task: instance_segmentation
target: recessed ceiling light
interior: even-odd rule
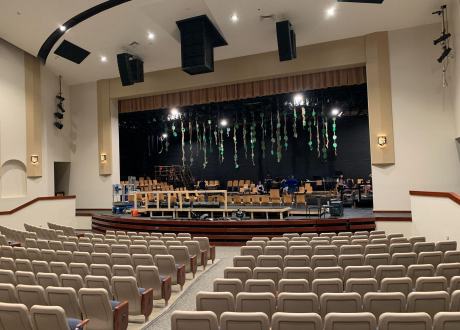
[[[150,33],[148,35],[149,40],[150,39],[154,39],[154,34]]]
[[[240,18],[235,14],[234,13],[231,17],[231,19],[234,21],[236,21]]]
[[[337,115],[341,112],[337,109],[333,109],[332,111],[332,115],[336,116]]]
[[[171,114],[173,115],[177,115],[178,114],[178,110],[176,108],[172,108],[174,109],[171,109]]]
[[[333,16],[335,13],[335,8],[334,7],[330,8],[327,12],[328,16]]]
[[[108,59],[104,56],[101,56],[100,58],[102,62],[104,62]]]
[[[67,30],[66,29],[66,27],[62,25],[61,27],[60,25],[60,30],[63,31]]]

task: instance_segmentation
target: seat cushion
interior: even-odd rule
[[[68,325],[70,329],[70,330],[74,330],[77,329],[77,325],[82,322],[82,320],[70,318],[65,319],[67,320]]]
[[[113,311],[119,304],[120,306],[121,302],[115,301],[110,300],[110,304]]]

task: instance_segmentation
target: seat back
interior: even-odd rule
[[[338,267],[316,267],[314,270],[314,279],[321,279],[334,278],[343,279],[343,269],[344,268],[336,266]]]
[[[18,284],[27,285],[37,285],[36,278],[34,273],[29,271],[16,271],[15,273],[16,279]]]
[[[417,263],[420,264],[431,264],[436,269],[439,264],[443,263],[443,252],[439,251],[435,251],[431,252],[421,252],[418,254],[418,258]]]
[[[397,277],[395,278],[386,278],[382,279],[381,284],[381,291],[384,292],[400,292],[404,294],[406,296],[411,292],[412,292],[413,287],[413,283],[411,278],[407,277]]]
[[[45,289],[45,295],[48,301],[51,306],[59,306],[63,308],[65,312],[67,318],[81,319],[82,315],[80,307],[75,289],[68,287],[54,287],[50,286]]]
[[[154,259],[156,256],[157,255],[166,255],[168,254],[168,250],[166,246],[156,245],[150,245],[148,248],[148,252]]]
[[[374,243],[367,245],[365,248],[364,254],[366,255],[375,254],[381,254],[385,253],[385,254],[389,252],[387,244],[375,244]]]
[[[417,264],[417,255],[414,251],[410,253],[396,253],[392,255],[391,264],[394,265],[402,265],[406,267],[406,270],[410,265]]]
[[[283,260],[281,256],[273,255],[260,255],[257,259],[256,267],[276,267],[282,269],[283,269]]]
[[[271,293],[250,293],[242,292],[237,295],[236,302],[236,311],[241,313],[246,313],[261,312],[265,313],[270,321],[272,316],[276,310],[276,300],[275,296]]]
[[[312,285],[312,292],[316,294],[320,298],[322,294],[327,293],[343,293],[343,283],[341,279],[314,279]]]
[[[154,263],[157,267],[161,276],[170,276],[171,278],[171,283],[174,284],[178,284],[177,272],[174,257],[170,255],[156,255],[154,259]]]
[[[408,295],[407,302],[407,313],[418,312],[424,312],[430,315],[432,319],[436,313],[440,312],[444,312],[449,310],[450,298],[448,292],[412,292]]]
[[[286,279],[304,279],[308,281],[310,284],[313,280],[313,272],[312,268],[308,267],[285,267],[283,271],[283,278]]]
[[[67,251],[73,252],[78,251],[78,247],[76,243],[74,242],[70,242],[70,241],[68,242],[64,242],[63,245],[64,250]]]
[[[199,291],[196,296],[196,311],[209,311],[214,312],[217,317],[218,322],[220,322],[220,318],[222,313],[227,312],[235,312],[235,305],[234,296],[229,292],[205,292]]]
[[[418,254],[421,252],[430,252],[435,251],[435,243],[433,242],[414,242],[416,243],[411,243],[413,246],[413,252],[417,253]]]
[[[251,269],[252,270],[255,268],[256,264],[255,259],[253,256],[249,255],[244,255],[246,256],[235,256],[233,259],[233,267],[247,267]]]
[[[151,289],[153,290],[153,299],[162,299],[162,285],[158,269],[156,266],[151,266],[141,265],[136,267],[137,277],[138,281],[141,288],[145,288],[146,290]]]
[[[111,258],[112,264],[115,265],[132,265],[132,258],[130,254],[128,253],[112,253]]]
[[[270,326],[270,320],[266,313],[260,312],[248,313],[226,312],[221,315],[220,325],[221,324],[220,330],[235,330],[248,329],[269,330]]]
[[[283,267],[310,267],[310,258],[306,255],[286,255],[283,261]]]
[[[314,269],[317,267],[333,267],[337,266],[338,262],[338,260],[337,256],[333,255],[313,255],[311,259],[311,268]]]
[[[362,304],[362,299],[360,294],[355,292],[348,293],[323,293],[320,298],[321,314],[323,318],[330,313],[356,313],[361,312]]]
[[[63,262],[56,262],[54,261],[49,263],[50,268],[51,272],[56,274],[58,277],[62,274],[69,274],[69,270],[67,264]]]
[[[416,280],[415,285],[415,290],[418,292],[424,292],[443,291],[447,291],[447,280],[445,277],[439,276],[435,276],[437,277],[420,277]]]
[[[457,242],[455,241],[440,241],[436,243],[436,251],[440,251],[444,253],[447,251],[456,251],[457,249]]]
[[[45,289],[48,287],[58,287],[60,286],[59,279],[57,275],[53,273],[39,273],[36,275],[37,283],[37,284],[41,286]]]
[[[16,288],[17,295],[19,303],[24,304],[29,310],[34,305],[43,305],[47,307],[48,303],[45,296],[45,292],[44,288],[38,285],[25,285],[19,284]]]
[[[374,316],[370,313],[330,313],[325,316],[324,323],[325,330],[345,330],[349,329],[358,330],[372,330],[376,329],[376,320]]]
[[[78,292],[78,296],[84,320],[88,319],[92,320],[86,325],[86,330],[114,330],[114,318],[107,291],[103,289],[89,289],[83,288]]]
[[[113,275],[114,276],[132,276],[134,277],[135,275],[133,267],[130,265],[115,265],[112,267]]]
[[[148,254],[133,254],[132,257],[132,263],[134,270],[135,270],[137,266],[143,265],[152,266],[154,265],[154,261],[152,255]]]
[[[398,278],[405,277],[406,275],[406,269],[404,266],[400,265],[381,265],[376,267],[376,275],[375,277],[379,285],[380,288],[381,286],[381,281],[386,278]]]
[[[272,280],[275,284],[275,289],[278,290],[278,286],[279,280],[283,278],[282,270],[280,268],[276,267],[255,267],[253,271],[253,279],[268,279]]]
[[[89,269],[90,269],[90,273],[95,276],[103,276],[110,280],[112,276],[112,271],[110,266],[106,264],[92,264]]]
[[[345,286],[345,291],[348,292],[354,292],[358,293],[362,298],[366,293],[371,292],[377,292],[378,290],[378,285],[376,279],[372,278],[353,278],[347,280]]]
[[[57,262],[57,253],[53,250],[47,249],[49,250],[43,249],[45,250],[41,250],[41,252],[43,260],[49,263],[53,262]],[[71,253],[70,255],[72,255]]]
[[[283,258],[287,255],[288,249],[287,251],[287,247],[283,246],[266,246],[264,250],[264,254],[267,255],[277,255],[282,257]],[[246,247],[242,247],[242,249],[244,248]]]
[[[436,271],[436,275],[439,276],[443,276],[447,279],[448,285],[449,286],[450,286],[450,282],[452,277],[456,276],[460,276],[460,265],[459,263],[455,263],[451,264],[442,263],[437,266]]]
[[[73,288],[78,293],[80,289],[84,287],[83,280],[81,276],[76,274],[61,274],[59,278],[62,287],[69,287]]]
[[[69,328],[66,317],[65,312],[63,308],[58,306],[40,306],[36,305],[31,308],[30,313],[31,320],[35,330],[46,330],[50,329],[61,330],[68,330]]]
[[[16,292],[15,285],[14,285],[10,283],[6,283],[0,282],[0,303],[10,303],[14,304],[18,303],[17,293]]]
[[[311,258],[313,251],[311,246],[291,246],[289,249],[289,255],[305,255]]]
[[[323,330],[322,319],[318,314],[311,313],[305,314],[298,314],[290,313],[278,312],[273,315],[272,320],[272,330],[295,329],[321,330]]]
[[[85,263],[80,263],[74,262],[76,263],[70,263],[69,266],[69,270],[71,274],[73,274],[80,275],[83,280],[84,280],[85,277],[90,274],[88,265]]]
[[[28,308],[24,304],[10,303],[0,303],[0,312],[1,328],[5,330],[33,330],[33,327],[29,317],[29,313]]]
[[[291,313],[318,313],[319,309],[319,301],[317,296],[313,293],[292,293],[284,292],[279,294],[278,299],[278,312]]]
[[[170,246],[169,249],[169,254],[171,254],[174,258],[176,263],[181,265],[182,264],[186,265],[185,266],[185,271],[188,273],[192,271],[191,268],[190,256],[188,248],[185,246]]]
[[[310,292],[310,288],[309,283],[306,279],[281,279],[279,282],[278,288],[278,292],[280,293],[284,292],[289,293],[305,293]]]
[[[115,300],[121,302],[128,301],[129,305],[129,315],[142,315],[141,296],[137,285],[136,278],[129,276],[113,276],[111,282],[112,288]]]
[[[460,327],[460,313],[458,312],[440,312],[435,315],[433,319],[433,330],[452,330],[459,329]]]
[[[344,269],[346,269],[346,267],[353,266],[364,266],[364,256],[361,254],[346,254],[344,255],[340,255],[338,259],[338,265]]]
[[[246,281],[245,286],[245,292],[257,293],[258,292],[267,292],[271,293],[276,294],[275,284],[273,280],[269,279],[250,279]]]
[[[363,298],[363,312],[368,312],[372,313],[375,317],[377,321],[383,313],[404,313],[406,308],[406,296],[402,293],[383,293],[371,292],[365,294]]]

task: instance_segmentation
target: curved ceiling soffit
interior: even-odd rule
[[[62,25],[66,27],[66,31],[61,31],[59,27],[52,33],[42,45],[38,53],[38,57],[42,58],[45,63],[50,53],[54,46],[65,33],[70,29],[74,27],[80,23],[98,14],[112,8],[124,3],[131,1],[132,0],[109,0],[90,8],[83,12],[73,17]]]

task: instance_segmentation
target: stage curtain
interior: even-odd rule
[[[366,74],[365,67],[353,68],[301,75],[250,82],[195,90],[180,92],[123,100],[119,101],[119,113],[125,113],[168,108],[213,103],[218,102],[238,100],[294,92],[360,84],[366,83]]]

